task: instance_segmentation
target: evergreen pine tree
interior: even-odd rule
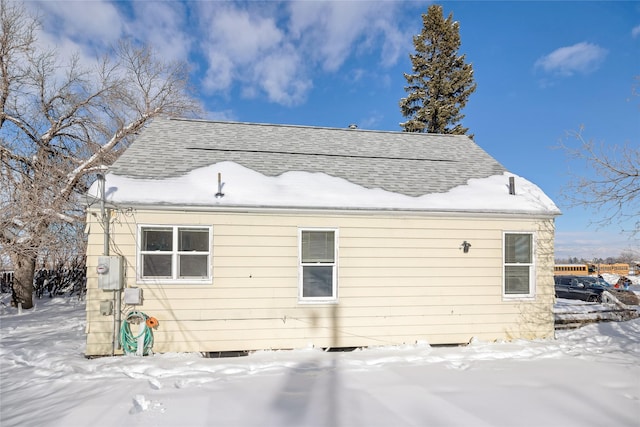
[[[416,53],[411,55],[413,74],[403,73],[409,85],[404,87],[409,96],[400,100],[401,113],[409,120],[400,124],[406,132],[420,132],[450,134],[467,134],[468,128],[462,127],[459,123],[465,116],[460,112],[466,104],[471,93],[475,92],[476,86],[474,82],[472,64],[465,64],[465,55],[459,55],[458,50],[460,46],[459,23],[453,21],[453,14],[444,19],[442,6],[430,5],[426,14],[422,14],[423,30],[413,38]]]

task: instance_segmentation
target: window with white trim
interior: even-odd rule
[[[337,300],[337,229],[299,229],[299,299],[304,302]]]
[[[177,282],[210,281],[211,275],[211,245],[212,227],[193,226],[141,225],[139,229],[138,279],[142,281],[161,282]]]
[[[534,294],[534,275],[535,271],[533,247],[534,249],[534,239],[532,233],[504,233],[504,295],[507,297],[532,297]]]

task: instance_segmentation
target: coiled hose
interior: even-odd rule
[[[120,342],[125,354],[132,354],[145,356],[150,354],[153,344],[153,334],[152,330],[148,325],[147,319],[150,318],[145,313],[138,311],[133,311],[127,315],[127,316],[122,323],[120,331]],[[138,335],[134,335],[131,330],[131,324],[135,324],[139,325]]]

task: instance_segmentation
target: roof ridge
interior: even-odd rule
[[[466,135],[433,133],[415,132],[407,132],[403,131],[367,129],[347,127],[343,128],[314,125],[284,124],[273,123],[251,122],[216,120],[179,117],[168,117],[166,120],[174,121],[216,124],[241,125],[267,127],[295,128],[308,129],[330,130],[350,132],[359,132],[382,133],[391,134],[414,135],[448,137],[464,137],[470,139],[472,138]]]

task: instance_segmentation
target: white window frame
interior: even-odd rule
[[[138,224],[136,251],[137,264],[136,279],[136,283],[147,284],[210,284],[212,281],[212,255],[213,227],[205,225],[186,225],[164,224]],[[172,251],[162,252],[171,255],[171,277],[162,278],[160,277],[143,277],[143,256],[146,254],[156,254],[159,252],[153,251],[142,251],[143,231],[151,228],[163,228],[172,229]],[[179,256],[181,253],[178,248],[179,229],[196,229],[207,230],[208,238],[207,251],[190,251],[185,253],[191,255],[207,255],[207,273],[206,277],[178,277],[179,265]]]
[[[320,228],[306,227],[298,229],[298,277],[299,281],[298,288],[298,299],[300,303],[332,303],[337,302],[338,296],[338,250],[339,234],[337,228]],[[329,263],[304,263],[302,255],[302,238],[303,232],[333,232],[334,236],[334,247],[333,262]],[[321,266],[332,266],[332,296],[313,297],[303,296],[304,284],[304,267]]]
[[[535,297],[536,287],[536,237],[534,232],[528,231],[504,231],[502,238],[503,253],[502,254],[502,275],[503,279],[502,290],[503,298],[508,300],[519,299],[532,299]],[[526,235],[530,236],[531,242],[531,259],[529,263],[506,263],[506,239],[507,235],[515,235],[517,234]],[[529,267],[529,286],[528,293],[507,293],[506,272],[506,267],[513,266]]]

